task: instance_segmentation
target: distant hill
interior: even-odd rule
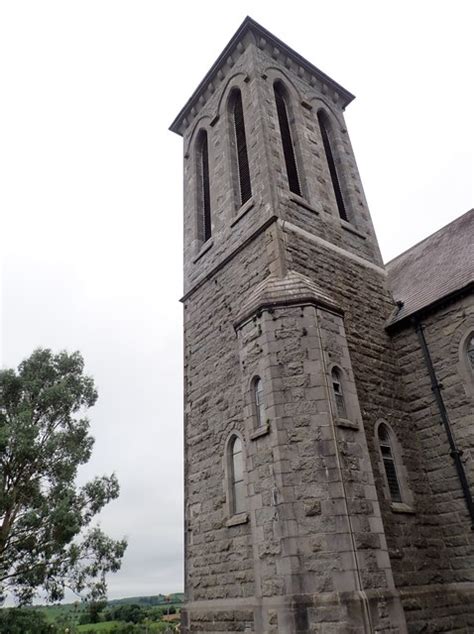
[[[178,604],[183,602],[184,598],[184,593],[171,593],[167,595],[161,594],[149,596],[143,596],[129,597],[118,599],[113,599],[108,601],[108,605],[123,604],[134,604],[150,606],[155,605]]]
[[[128,604],[137,604],[141,606],[149,606],[172,605],[177,606],[183,602],[184,598],[184,593],[171,593],[166,595],[162,594],[147,596],[142,596],[128,597],[117,599],[112,599],[107,601],[107,605]],[[49,614],[60,612],[80,611],[85,605],[83,602],[77,601],[73,603],[69,603],[52,605],[35,605],[31,608],[44,610]]]

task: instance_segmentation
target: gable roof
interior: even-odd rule
[[[393,325],[443,299],[471,286],[474,281],[474,208],[392,260],[386,266],[389,287],[396,301],[403,302],[402,306],[396,310],[389,320],[387,326]]]
[[[184,125],[189,117],[194,118],[196,112],[213,91],[213,80],[217,74],[225,75],[229,69],[228,62],[235,50],[239,51],[242,46],[242,40],[247,34],[252,34],[257,44],[260,48],[270,47],[270,49],[284,55],[294,63],[306,71],[309,75],[314,77],[337,93],[340,97],[343,109],[354,99],[354,95],[344,88],[251,18],[247,16],[217,59],[172,123],[169,129],[178,134],[182,135]]]

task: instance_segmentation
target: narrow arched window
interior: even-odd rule
[[[259,427],[263,426],[265,422],[265,406],[263,394],[263,385],[262,381],[260,377],[255,377],[252,383],[253,400],[253,404],[255,409],[255,414],[256,426]]]
[[[348,220],[343,198],[339,179],[331,145],[329,131],[330,133],[330,123],[326,114],[324,111],[320,110],[317,115],[325,153],[337,205],[340,217],[344,220]]]
[[[386,477],[391,499],[394,502],[402,502],[401,491],[397,471],[393,445],[389,428],[383,423],[381,423],[378,428],[378,435],[379,445],[384,467]]]
[[[230,502],[231,514],[237,514],[243,512],[245,508],[244,481],[243,476],[243,457],[242,442],[240,438],[235,436],[230,443],[229,447],[230,459]]]
[[[338,418],[347,419],[347,413],[344,394],[343,391],[342,378],[341,371],[337,368],[333,368],[331,372],[332,386],[334,396],[336,405],[336,409]]]
[[[474,333],[472,333],[468,338],[467,342],[466,353],[467,361],[470,369],[474,374]]]
[[[247,144],[241,90],[235,89],[232,93],[230,99],[230,106],[233,134],[234,163],[237,174],[238,186],[238,193],[240,206],[244,205],[252,196]]]
[[[288,98],[285,90],[281,82],[274,83],[274,92],[282,144],[289,186],[290,191],[301,196],[301,191],[294,146],[294,141],[292,137],[292,133],[290,124],[288,108]]]
[[[211,236],[211,214],[210,193],[209,170],[208,139],[207,132],[203,129],[199,135],[197,145],[197,187],[198,191],[197,210],[198,216],[197,220],[198,232],[198,240],[202,243],[207,241]]]

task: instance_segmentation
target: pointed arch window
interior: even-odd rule
[[[387,482],[392,502],[401,503],[402,499],[400,484],[397,469],[392,439],[390,430],[385,423],[381,423],[378,428],[378,440]]]
[[[338,418],[345,419],[347,418],[347,410],[343,391],[342,374],[338,367],[334,367],[331,372],[332,387],[335,401],[336,405],[336,410]]]
[[[468,366],[473,374],[474,372],[474,333],[471,333],[467,340],[466,355]]]
[[[211,211],[210,192],[209,169],[208,136],[206,131],[202,130],[199,135],[197,145],[197,199],[197,212],[198,240],[202,243],[206,242],[211,236]]]
[[[243,471],[244,473],[242,440],[237,436],[234,436],[229,444],[229,459],[230,465],[229,481],[230,508],[231,514],[235,515],[245,511],[245,501],[244,480]]]
[[[464,390],[469,399],[474,400],[474,330],[469,328],[460,334],[462,338],[458,342],[459,346],[458,353],[459,357],[458,372],[463,385]]]
[[[296,160],[293,137],[289,118],[288,97],[285,89],[281,82],[274,83],[274,92],[279,125],[282,144],[289,186],[290,191],[300,196],[302,195]]]
[[[243,205],[251,198],[252,194],[248,153],[242,98],[240,89],[234,89],[231,94],[230,99],[230,108],[233,138],[234,163],[237,176],[238,186],[239,207]]]
[[[332,184],[335,197],[340,217],[347,222],[348,220],[341,188],[330,140],[330,132],[331,126],[327,115],[323,110],[319,110],[317,115],[326,159],[328,166]]]
[[[255,411],[255,420],[257,428],[262,427],[265,422],[265,407],[263,391],[263,383],[260,377],[257,376],[253,379],[252,384],[252,391],[253,403]]]

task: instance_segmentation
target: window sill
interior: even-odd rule
[[[359,231],[350,223],[341,218],[340,219],[340,223],[343,229],[365,240],[368,237]]]
[[[288,199],[292,202],[303,208],[316,214],[317,215],[319,215],[319,211],[306,202],[304,199],[296,195],[293,195]]]
[[[232,227],[240,221],[242,217],[244,217],[254,206],[254,202],[252,198],[251,198],[240,208],[236,216],[231,223],[230,227]]]
[[[196,263],[206,252],[210,250],[214,243],[213,238],[209,238],[205,243],[203,243],[196,257],[194,258],[193,263]]]
[[[346,428],[355,430],[359,430],[360,428],[358,424],[354,422],[347,419],[337,419],[336,423],[338,427]]]
[[[396,513],[405,514],[415,514],[415,512],[414,508],[409,505],[404,503],[392,502],[390,505],[392,512]]]
[[[271,424],[267,423],[266,424],[255,429],[250,435],[250,440],[254,440],[270,433],[270,425]]]
[[[249,519],[249,515],[247,512],[243,512],[232,516],[226,522],[226,527],[230,527],[248,523]]]

